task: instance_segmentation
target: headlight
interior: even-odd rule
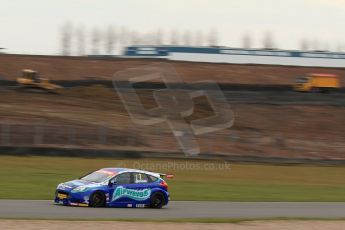
[[[57,189],[63,189],[64,188],[64,184],[63,183],[59,183],[61,184],[58,184]]]
[[[60,183],[57,187],[57,189],[63,190],[72,188],[64,183]]]
[[[89,187],[82,186],[80,186],[76,188],[71,191],[72,192],[83,192],[89,189],[87,188]]]

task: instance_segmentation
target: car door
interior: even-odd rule
[[[121,206],[125,204],[131,203],[132,201],[126,194],[125,192],[131,184],[132,178],[130,177],[132,177],[131,173],[127,172],[118,175],[111,179],[112,185],[109,191],[109,202],[111,206],[115,206],[119,205]]]
[[[129,194],[128,198],[129,198],[136,207],[140,207],[140,204],[149,204],[150,200],[152,185],[151,181],[148,175],[144,173],[134,172],[130,174],[132,179],[131,183],[127,186]]]

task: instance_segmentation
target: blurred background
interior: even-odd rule
[[[344,201],[345,123],[345,43],[344,38],[345,0],[297,0],[285,1],[267,0],[259,1],[197,0],[179,1],[137,0],[119,1],[67,0],[53,1],[33,0],[29,1],[2,0],[0,11],[0,134],[0,182],[5,189],[0,190],[0,198],[49,199],[54,192],[56,183],[77,177],[98,167],[115,166],[122,163],[131,168],[133,162],[152,161],[160,163],[197,161],[201,168],[191,173],[188,168],[172,167],[165,170],[178,175],[172,186],[173,197],[179,200],[274,201]],[[193,158],[186,157],[166,122],[149,126],[134,124],[111,81],[126,81],[113,75],[119,71],[148,66],[158,62],[170,65],[180,77],[179,81],[171,82],[177,86],[193,86],[200,81],[213,80],[219,85],[235,115],[234,125],[230,128],[196,136],[201,153]],[[161,80],[143,82],[136,86],[136,92],[147,109],[157,107],[153,95],[155,90],[166,88]],[[206,97],[193,98],[193,114],[184,120],[188,122],[215,115]],[[217,163],[232,162],[234,169],[207,170],[202,166],[206,159]],[[212,190],[212,195],[204,194],[205,189]],[[26,191],[13,194],[13,189]],[[251,190],[257,191],[253,196]]]

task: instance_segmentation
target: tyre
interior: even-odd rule
[[[155,193],[151,196],[150,207],[153,208],[158,209],[162,208],[165,203],[166,203],[165,198],[163,194],[159,192],[156,193]]]
[[[106,198],[104,194],[100,192],[96,192],[94,193],[90,196],[89,205],[91,207],[104,207],[106,202]]]
[[[321,91],[320,88],[316,87],[313,87],[313,89],[312,87],[310,91],[313,93],[319,93]]]

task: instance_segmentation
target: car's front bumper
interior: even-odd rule
[[[89,206],[89,198],[85,196],[86,197],[81,196],[78,194],[76,194],[64,191],[58,190],[56,190],[55,195],[54,201],[56,204],[60,204],[70,206]]]

